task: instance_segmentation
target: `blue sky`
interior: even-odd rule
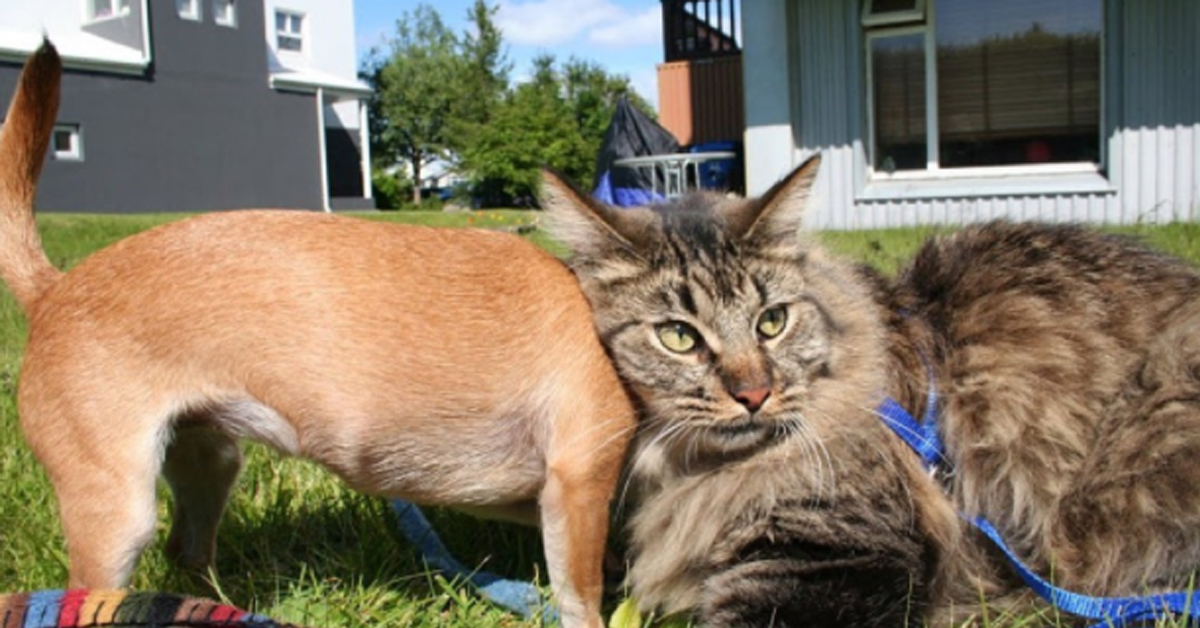
[[[657,104],[655,64],[662,61],[660,0],[488,0],[491,4],[500,6],[496,21],[502,30],[510,61],[514,63],[513,78],[519,80],[530,73],[532,59],[540,53],[550,53],[563,60],[573,56],[601,64],[609,73],[627,75],[639,93],[653,104]],[[415,0],[355,0],[356,41],[360,61],[372,46],[378,45],[394,32],[396,21],[406,12],[410,12],[422,3]],[[474,0],[439,0],[425,3],[434,6],[447,24],[457,32],[467,29],[466,15]]]

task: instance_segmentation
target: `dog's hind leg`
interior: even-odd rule
[[[177,564],[189,568],[201,569],[211,565],[215,555],[216,532],[231,491],[242,466],[241,452],[235,438],[217,430],[204,427],[182,427],[177,430],[167,450],[163,468],[163,474],[174,495],[172,525],[166,548],[167,553]]]
[[[157,520],[156,485],[162,450],[160,434],[126,435],[106,441],[100,438],[79,438],[56,442],[51,455],[44,455],[48,448],[36,438],[31,439],[54,485],[70,562],[69,586],[73,588],[110,589],[126,586],[140,554],[153,539]]]

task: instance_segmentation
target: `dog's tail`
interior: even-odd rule
[[[60,98],[61,61],[53,45],[47,39],[25,64],[3,125],[0,129],[0,274],[27,315],[41,296],[62,274],[47,258],[36,227],[33,208],[37,184],[56,117]]]

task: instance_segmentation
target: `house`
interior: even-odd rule
[[[925,224],[957,224],[1001,217],[1128,224],[1200,220],[1200,1],[1187,0],[754,0],[741,3],[745,102],[745,150],[747,194],[758,194],[812,154],[823,155],[815,205],[808,217],[809,228],[856,229]]]
[[[23,61],[40,43],[44,32],[54,42],[64,60],[62,101],[36,203],[42,211],[134,212],[217,210],[257,207],[281,207],[319,210],[372,208],[365,100],[371,89],[357,79],[352,0],[7,0],[0,4],[0,98],[10,99]]]

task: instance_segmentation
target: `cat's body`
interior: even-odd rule
[[[690,612],[705,626],[896,626],[963,619],[983,599],[1010,608],[1023,607],[1029,595],[958,514],[987,516],[1033,568],[1069,588],[1108,596],[1184,586],[1200,559],[1200,275],[1183,263],[1081,228],[993,223],[928,243],[894,282],[834,259],[796,233],[816,167],[813,161],[759,199],[745,202],[697,195],[655,210],[611,211],[551,178],[546,203],[577,255],[573,262],[594,307],[598,327],[624,379],[643,405],[643,425],[630,460],[638,504],[632,516],[630,586],[645,607]],[[934,477],[877,415],[878,404],[890,395],[917,417],[925,412],[931,384],[940,396],[937,415],[950,464]]]

